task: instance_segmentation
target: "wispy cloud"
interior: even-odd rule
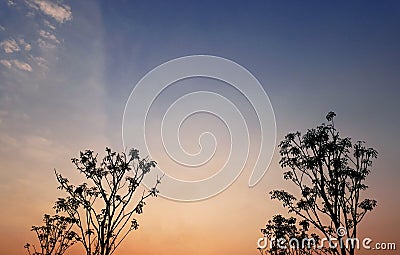
[[[15,67],[23,71],[27,71],[31,72],[32,71],[32,67],[27,63],[20,61],[16,59],[12,60],[12,61]]]
[[[11,53],[20,51],[20,48],[17,43],[14,39],[9,39],[0,43],[0,47],[4,50],[5,53]]]
[[[53,44],[46,41],[41,38],[40,37],[37,41],[38,44],[40,48],[45,49],[53,49],[57,46]]]
[[[2,59],[0,60],[0,64],[1,64],[6,67],[9,68],[13,67],[12,66],[12,65],[11,61]]]
[[[51,49],[55,48],[57,44],[60,44],[60,42],[54,34],[48,31],[41,29],[39,32],[40,37],[38,38],[37,42],[40,48],[45,49]]]
[[[14,67],[22,71],[25,71],[32,72],[33,69],[32,69],[31,65],[25,62],[15,59],[8,60],[4,59],[1,59],[0,62],[2,65],[8,68],[10,68]]]
[[[57,28],[47,20],[44,20],[44,25],[53,30],[54,30]]]
[[[10,0],[7,1],[8,6],[16,6],[16,3],[14,1]]]
[[[44,38],[52,41],[58,44],[59,42],[60,44],[60,42],[54,34],[50,32],[44,30],[40,30],[39,32],[40,36]]]
[[[32,46],[23,39],[21,39],[23,38],[19,39],[19,45],[26,51],[30,51],[32,48]]]
[[[63,23],[72,19],[72,12],[70,6],[67,5],[45,0],[26,0],[26,2],[30,7],[41,11],[42,13],[51,17],[60,23]]]
[[[32,56],[33,59],[36,65],[42,67],[44,69],[48,69],[48,65],[47,64],[48,62],[42,57],[34,57]]]
[[[5,41],[0,42],[0,47],[2,48],[4,52],[8,54],[20,51],[21,49],[21,48],[26,51],[30,51],[32,48],[30,44],[26,42],[23,38],[20,38],[17,42],[17,40],[10,38],[12,39],[3,40]]]
[[[5,67],[9,69],[15,69],[30,72],[38,68],[38,71],[43,71],[48,69],[49,57],[55,56],[54,51],[51,55],[46,51],[56,49],[63,41],[57,33],[58,27],[64,23],[72,20],[72,14],[71,7],[63,2],[63,0],[51,1],[53,0],[23,0],[19,1],[11,0],[7,0],[8,11],[12,12],[20,18],[20,22],[26,25],[28,29],[18,29],[9,30],[7,24],[0,24],[0,51],[0,67]],[[33,30],[27,34],[26,30]]]

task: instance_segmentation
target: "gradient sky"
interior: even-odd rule
[[[362,235],[381,242],[399,242],[400,232],[399,212],[400,172],[398,167],[400,110],[400,1],[263,1],[248,3],[236,1],[215,2],[209,1],[94,1],[0,0],[0,246],[3,254],[23,254],[23,243],[34,241],[29,229],[32,224],[40,224],[43,213],[51,213],[52,202],[60,195],[53,173],[54,167],[78,181],[69,159],[78,155],[79,151],[88,148],[102,152],[106,145],[122,151],[121,132],[122,114],[128,97],[135,84],[149,71],[168,60],[192,54],[208,54],[228,58],[247,68],[261,82],[271,101],[276,117],[278,142],[288,132],[310,128],[324,121],[325,114],[332,110],[337,113],[336,124],[343,134],[357,140],[365,140],[380,153],[368,181],[370,188],[366,193],[378,200],[378,207],[367,217],[361,227]],[[251,189],[246,186],[252,169],[247,168],[233,185],[216,197],[196,203],[180,203],[161,198],[150,201],[139,221],[141,227],[120,249],[119,254],[258,254],[255,243],[260,236],[260,229],[273,214],[285,212],[279,203],[270,200],[267,194],[272,189],[291,188],[281,177],[282,172],[278,164],[279,158],[276,152],[268,172],[257,186]],[[202,89],[216,89],[212,83],[181,83],[164,93],[154,118],[155,122],[162,117],[162,105],[171,101],[177,93]],[[221,139],[213,166],[219,166],[226,156],[224,127],[214,119],[199,115],[192,125],[215,126]],[[200,130],[189,128],[183,142],[189,150],[196,150],[197,140],[191,137]],[[207,168],[196,177],[206,176],[213,172],[213,167]],[[234,92],[221,88],[218,93],[234,96]],[[158,153],[159,160],[163,161],[163,154]],[[247,104],[238,102],[243,108]]]

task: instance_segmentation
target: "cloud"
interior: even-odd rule
[[[26,0],[26,2],[31,8],[38,9],[43,13],[51,17],[60,23],[63,23],[72,19],[72,12],[70,6],[46,0]]]
[[[9,68],[13,67],[12,66],[12,63],[8,60],[2,60],[4,59],[0,60],[0,64],[1,64],[6,67]]]
[[[37,41],[38,44],[40,48],[45,49],[52,49],[56,47],[55,45],[47,42],[41,38],[40,37]]]
[[[32,67],[27,63],[14,59],[15,60],[12,60],[13,63],[15,67],[23,71],[27,71],[31,72],[32,71]]]
[[[18,69],[23,71],[27,71],[32,72],[33,69],[32,68],[29,64],[18,60],[17,59],[7,60],[2,59],[1,61],[0,59],[0,64],[8,68],[14,67]]]
[[[5,60],[7,59],[1,59],[0,62],[2,65],[8,68],[14,67],[22,71],[32,72],[32,68],[29,64],[24,62],[17,59]]]
[[[0,43],[0,47],[7,53],[11,53],[20,51],[20,48],[17,43],[14,39],[9,39]]]
[[[8,6],[16,6],[16,3],[14,1],[10,0],[7,1]]]
[[[49,22],[48,20],[44,20],[44,22],[45,26],[46,26],[53,30],[56,30],[56,27]]]
[[[48,68],[47,62],[48,63],[43,57],[33,57],[34,60],[37,66],[39,66],[45,69],[49,69]]]
[[[54,34],[48,31],[41,29],[39,32],[40,38],[38,38],[37,42],[40,48],[47,49],[52,49],[56,47],[56,44],[60,44],[60,42]]]
[[[49,69],[49,58],[57,58],[54,50],[52,54],[47,54],[47,50],[51,50],[63,43],[62,37],[58,38],[57,30],[59,25],[72,20],[72,14],[71,7],[63,2],[63,0],[5,0],[7,11],[12,15],[19,18],[18,23],[24,24],[23,29],[13,28],[12,30],[0,23],[0,68],[5,68],[24,71],[31,72],[35,69],[43,71]],[[41,71],[40,75],[47,75]]]
[[[53,34],[49,32],[44,30],[40,30],[39,32],[40,36],[44,38],[52,41],[58,44],[60,43],[56,36]]]
[[[24,40],[25,39],[19,39],[19,43],[21,47],[24,47],[22,48],[26,51],[30,51],[32,49],[31,45]]]

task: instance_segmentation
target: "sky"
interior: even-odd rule
[[[40,224],[43,213],[52,213],[52,204],[63,192],[56,190],[55,168],[75,181],[79,180],[69,160],[85,149],[92,149],[102,154],[106,145],[118,151],[124,150],[121,131],[124,110],[132,90],[147,73],[167,61],[190,55],[213,55],[231,60],[248,70],[260,83],[271,103],[276,121],[276,142],[280,141],[288,132],[310,128],[322,123],[327,112],[335,111],[337,115],[335,122],[342,135],[365,141],[380,152],[369,177],[367,195],[378,200],[378,207],[366,217],[361,227],[362,234],[380,242],[398,241],[400,236],[399,210],[400,174],[398,163],[400,91],[400,3],[396,1],[222,1],[94,1],[0,0],[0,205],[0,245],[3,254],[22,254],[24,243],[34,241],[30,226]],[[189,171],[169,158],[162,146],[159,126],[167,108],[183,95],[193,92],[207,90],[230,99],[241,112],[247,122],[250,136],[249,162],[234,183],[218,195],[198,202],[181,202],[163,198],[151,199],[139,220],[140,228],[121,247],[118,254],[258,254],[255,243],[260,236],[260,230],[274,214],[286,212],[278,202],[270,200],[268,193],[272,189],[292,188],[282,178],[277,148],[266,174],[256,186],[249,188],[248,183],[259,145],[260,130],[254,110],[238,91],[221,81],[199,78],[178,81],[160,93],[149,113],[149,144],[153,144],[152,157],[178,178],[198,180],[217,172],[229,156],[229,130],[220,119],[206,113],[199,113],[182,124],[179,136],[186,153],[197,154],[204,147],[206,154],[215,149],[212,160],[195,171]],[[213,132],[218,143],[208,137],[198,143],[198,138],[204,132]],[[137,139],[142,138],[142,128],[139,124]],[[129,121],[140,123],[132,114]]]

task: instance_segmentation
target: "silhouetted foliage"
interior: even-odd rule
[[[328,124],[323,124],[309,130],[303,135],[299,132],[289,133],[279,145],[281,158],[280,162],[281,168],[290,168],[283,175],[285,180],[289,180],[299,188],[300,197],[297,197],[284,190],[275,190],[270,193],[272,199],[277,199],[282,202],[284,207],[288,208],[290,213],[294,213],[302,219],[307,221],[316,228],[327,238],[336,237],[340,242],[347,238],[356,238],[358,226],[364,216],[376,206],[377,202],[369,198],[362,199],[362,192],[369,187],[364,183],[372,165],[372,160],[378,156],[375,149],[365,147],[364,142],[360,141],[353,143],[350,138],[340,136],[334,125],[335,113],[331,112],[326,117]],[[338,254],[354,254],[354,247],[341,246],[333,251]],[[344,228],[346,232],[344,236],[337,235],[338,228]]]
[[[68,217],[56,215],[52,216],[46,214],[43,219],[44,225],[40,226],[32,226],[31,231],[35,232],[39,242],[39,246],[37,247],[28,243],[24,247],[30,255],[62,255],[67,249],[80,240],[79,236],[72,230],[73,224],[75,223],[75,219]]]
[[[70,217],[74,219],[80,237],[79,241],[83,244],[87,255],[111,255],[130,232],[137,229],[139,225],[133,214],[142,214],[146,198],[158,195],[157,185],[161,182],[157,179],[154,187],[148,191],[144,191],[132,207],[134,195],[138,188],[144,177],[150,170],[156,166],[156,162],[150,160],[146,158],[140,158],[138,150],[132,149],[127,156],[125,153],[117,153],[106,147],[106,155],[98,164],[97,154],[90,150],[85,151],[80,153],[80,159],[74,158],[72,161],[76,168],[88,181],[76,186],[70,184],[68,179],[56,172],[56,176],[60,185],[58,188],[67,192],[67,197],[59,198],[55,205],[56,212],[66,212]]]
[[[315,249],[320,245],[321,241],[320,237],[314,233],[309,233],[309,223],[307,220],[303,220],[296,224],[297,220],[295,217],[286,218],[281,215],[275,215],[272,219],[268,221],[265,228],[260,230],[264,237],[264,249],[259,248],[260,254],[285,255],[298,255],[321,254],[332,254],[331,250],[327,248],[319,249]]]

